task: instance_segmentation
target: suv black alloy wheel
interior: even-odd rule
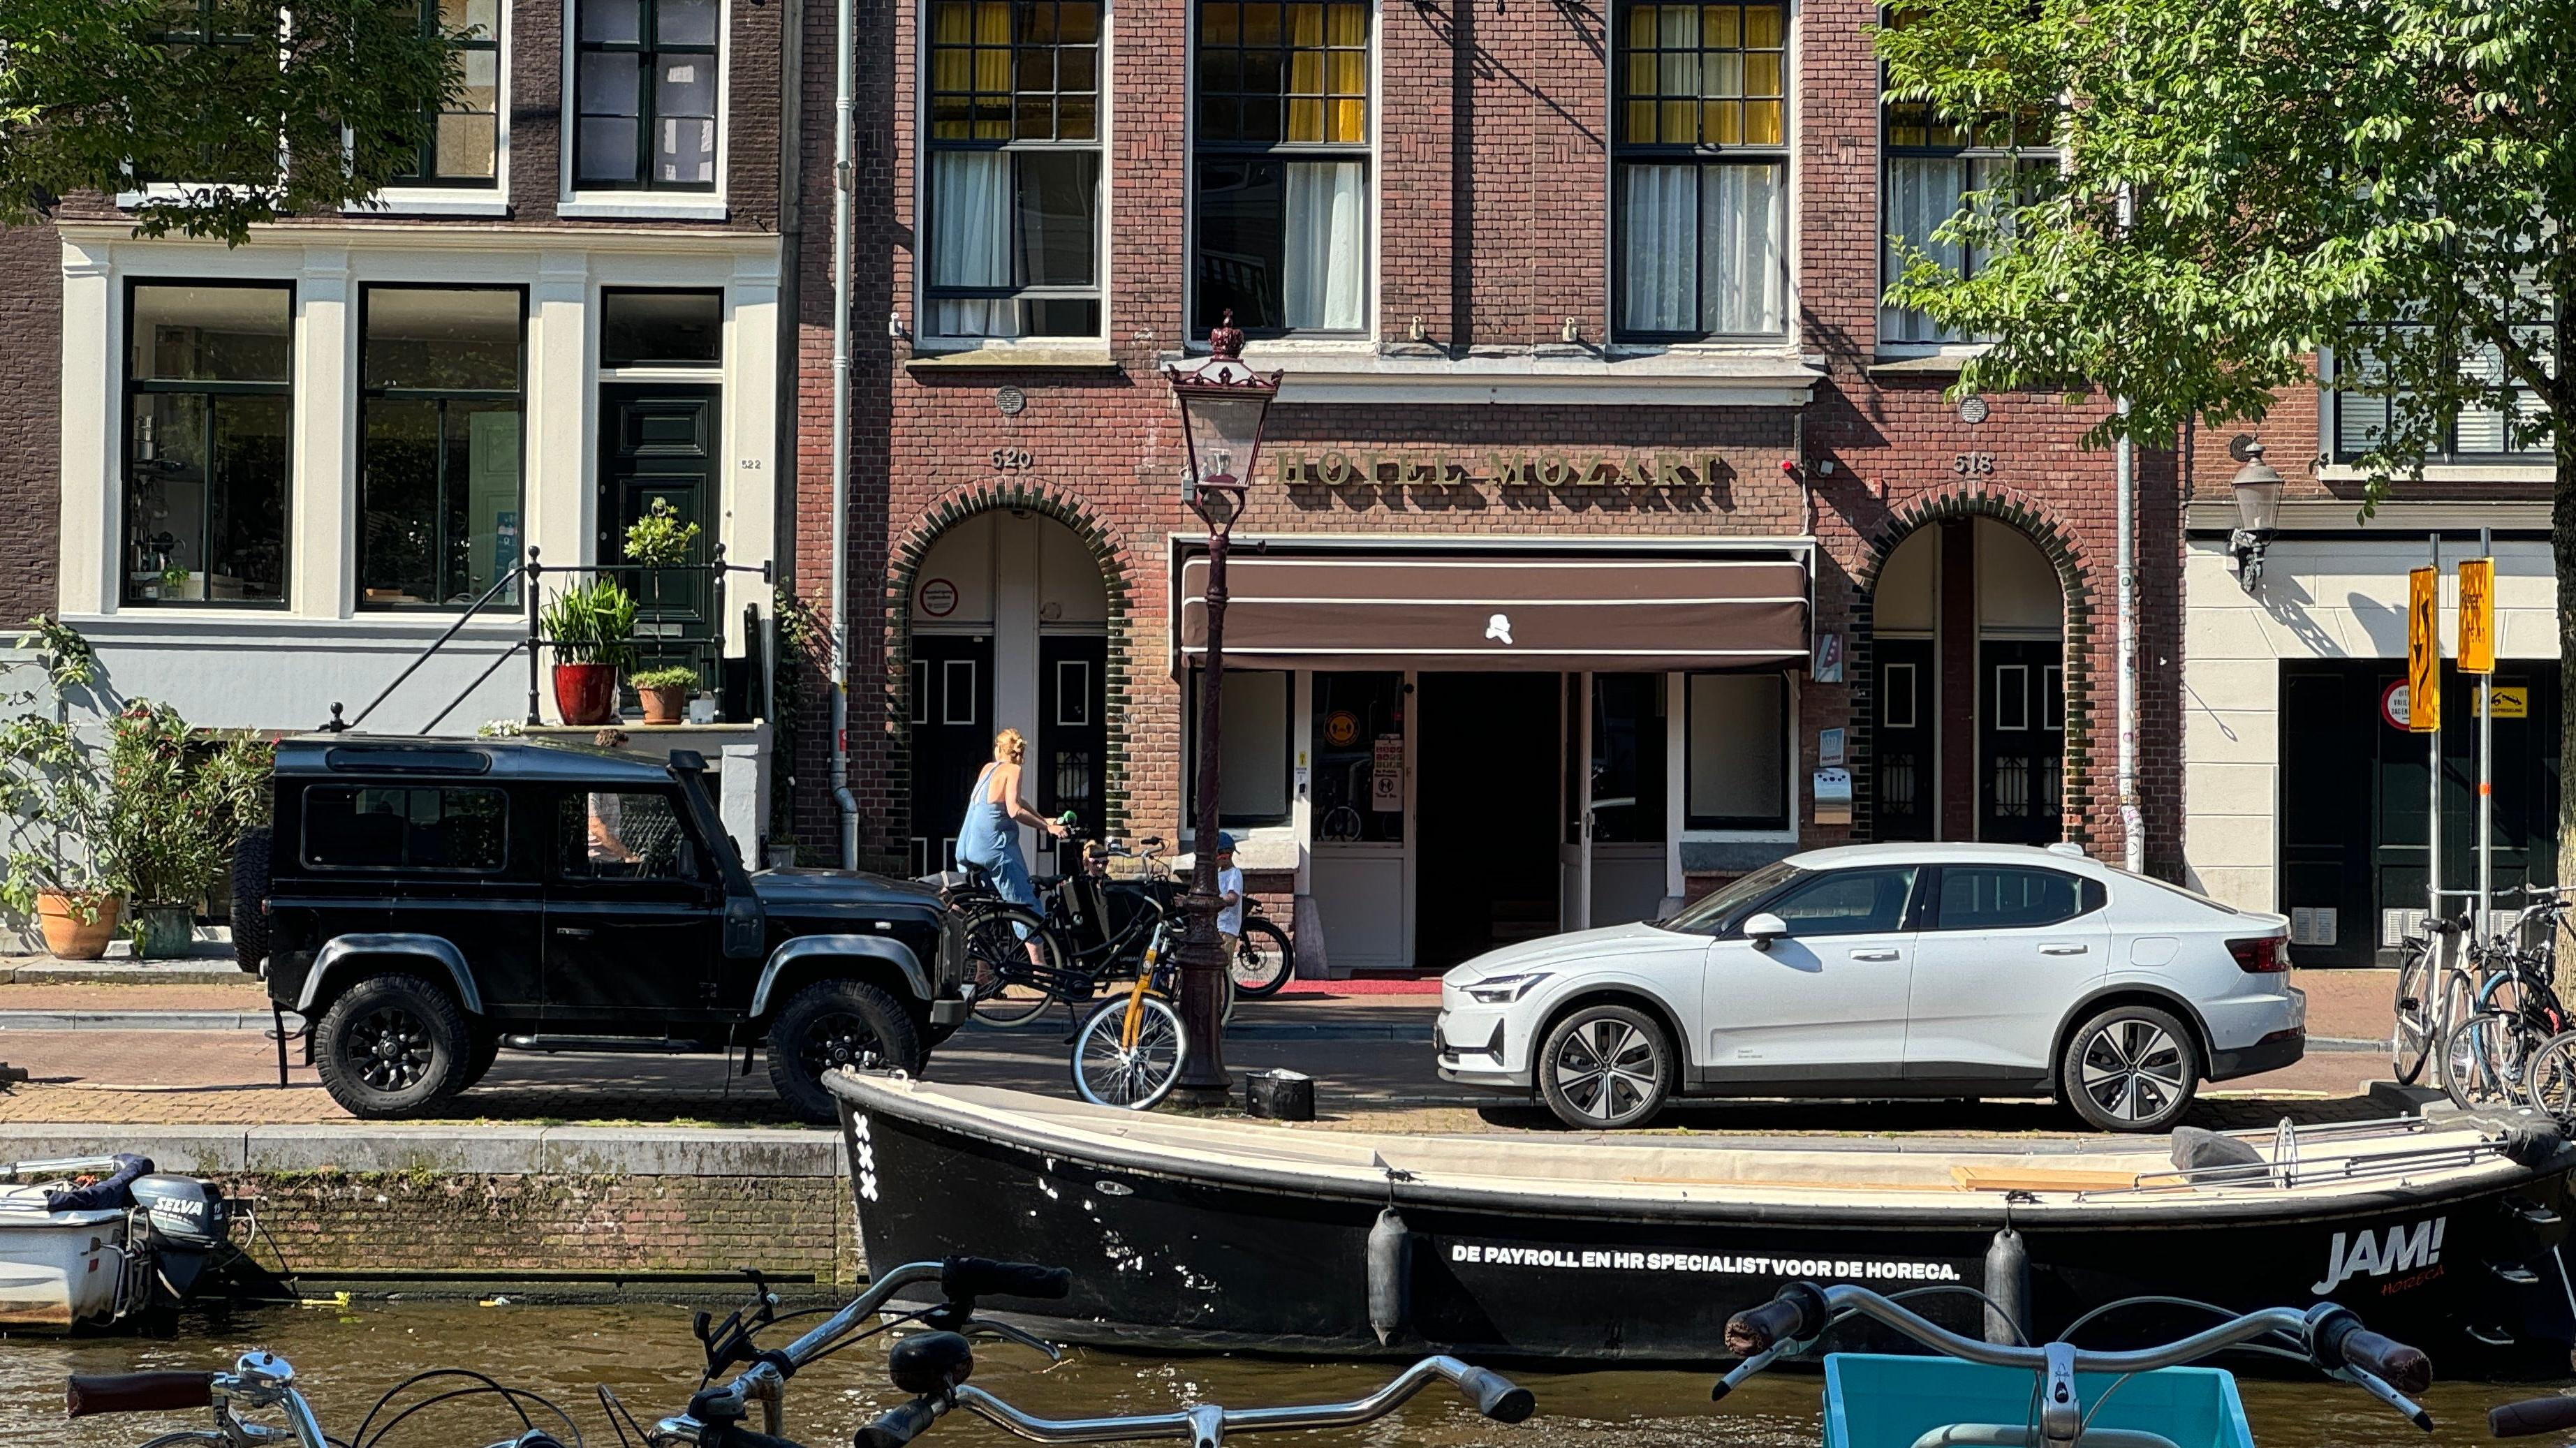
[[[784,1103],[802,1119],[828,1123],[837,1117],[834,1099],[821,1083],[824,1072],[837,1067],[890,1068],[919,1073],[925,1058],[913,1020],[889,992],[866,982],[841,979],[817,982],[798,991],[774,1019],[767,1044],[772,1085]]]
[[[366,1120],[424,1115],[462,1088],[472,1044],[471,1031],[452,995],[428,981],[410,974],[388,973],[360,979],[333,1002],[316,1027],[315,1062],[323,1085],[337,1104]]]

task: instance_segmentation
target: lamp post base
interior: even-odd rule
[[[1228,1109],[1235,1103],[1230,1086],[1204,1086],[1176,1085],[1167,1099],[1171,1104],[1185,1109],[1214,1111]]]

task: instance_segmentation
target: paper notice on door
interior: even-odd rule
[[[1375,738],[1372,769],[1371,808],[1373,812],[1401,812],[1403,805],[1403,741],[1401,735],[1380,735]]]

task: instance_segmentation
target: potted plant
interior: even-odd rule
[[[45,691],[27,687],[8,694],[4,703],[19,711],[0,723],[0,816],[7,818],[5,875],[0,875],[0,900],[16,915],[37,919],[48,952],[62,959],[100,959],[114,934],[123,900],[122,870],[111,819],[111,793],[104,763],[61,715],[33,711]],[[88,687],[94,680],[94,660],[84,640],[68,627],[38,617],[16,644],[34,651],[54,695]]]
[[[121,853],[131,903],[129,928],[138,957],[149,959],[184,954],[193,937],[196,908],[225,877],[238,825],[236,806],[203,763],[203,748],[177,709],[136,700],[111,719],[108,758],[111,785],[110,824]]]
[[[541,626],[554,653],[553,684],[558,711],[567,725],[609,724],[616,718],[618,672],[632,660],[636,612],[635,597],[611,578],[602,577],[565,590],[541,612]]]
[[[670,725],[680,723],[690,693],[698,681],[697,671],[689,667],[676,665],[639,671],[630,679],[643,704],[645,725]]]

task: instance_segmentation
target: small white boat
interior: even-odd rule
[[[0,1329],[67,1328],[115,1321],[134,1296],[143,1265],[127,1251],[129,1211],[121,1209],[48,1211],[46,1185],[0,1186]]]

